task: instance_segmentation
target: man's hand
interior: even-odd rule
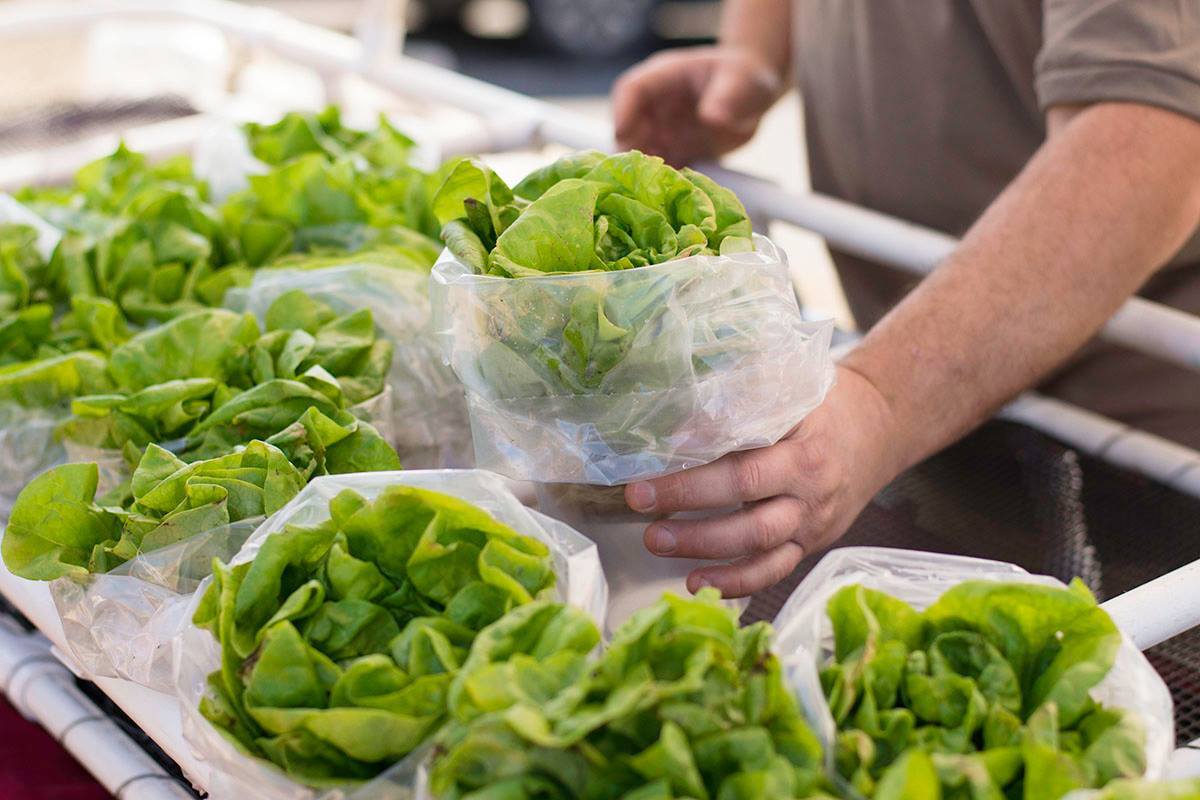
[[[891,457],[893,419],[885,400],[869,381],[849,369],[838,369],[838,381],[823,404],[774,447],[734,453],[708,465],[626,487],[626,501],[635,511],[666,513],[688,510],[728,508],[742,503],[741,509],[725,515],[701,520],[671,519],[650,524],[644,535],[648,550],[660,556],[713,559],[733,562],[696,569],[686,583],[693,593],[706,584],[717,587],[726,598],[748,595],[786,578],[803,558],[840,537],[874,494],[899,470]]]
[[[715,158],[743,144],[752,137],[763,115],[781,95],[785,85],[777,71],[747,49],[726,46],[689,48],[661,52],[629,70],[616,82],[612,93],[617,143],[623,149],[637,149],[660,156],[677,167],[697,160]]]

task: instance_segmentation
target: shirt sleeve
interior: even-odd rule
[[[1043,11],[1043,46],[1037,58],[1035,86],[1040,107],[1044,110],[1053,105],[1111,101],[1138,102],[1163,108],[1200,120],[1200,0],[1045,0]]]

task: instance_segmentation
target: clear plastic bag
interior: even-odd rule
[[[6,521],[18,493],[32,477],[65,460],[64,447],[55,439],[55,429],[65,414],[65,410],[28,408],[7,404],[0,407],[0,522]],[[0,192],[0,224],[27,225],[35,230],[37,236],[34,246],[42,259],[49,260],[62,237],[62,232],[7,193]]]
[[[557,577],[558,598],[589,613],[603,630],[609,594],[595,544],[569,526],[524,506],[501,477],[480,470],[433,470],[368,473],[319,477],[256,530],[231,563],[251,562],[267,537],[280,533],[286,525],[311,526],[329,519],[328,501],[347,488],[372,501],[387,487],[397,485],[414,486],[455,496],[479,507],[518,532],[538,539],[550,548]],[[189,623],[211,578],[206,579],[192,596],[183,615],[185,626],[174,642],[175,690],[182,707],[184,734],[198,758],[209,771],[206,784],[211,797],[218,799],[252,797],[273,800],[377,800],[427,796],[423,788],[425,751],[418,750],[361,786],[319,790],[299,784],[268,764],[241,754],[197,710],[207,686],[206,677],[220,665],[220,648],[210,633]]]
[[[193,169],[196,177],[208,184],[211,199],[215,203],[221,203],[232,195],[249,187],[248,176],[266,174],[270,168],[252,154],[244,133],[233,120],[216,120],[200,134],[193,149]]]
[[[826,663],[833,655],[833,630],[825,609],[831,596],[846,585],[860,584],[899,598],[920,611],[928,607],[947,590],[963,581],[976,580],[1026,583],[1064,588],[1064,583],[1048,576],[1031,574],[1013,564],[968,557],[880,547],[849,547],[832,550],[803,580],[774,619],[778,652],[810,654],[816,666]],[[1104,704],[1136,713],[1145,727],[1147,767],[1145,777],[1151,779],[1163,778],[1174,747],[1173,703],[1166,684],[1128,636],[1123,634],[1116,660],[1106,678],[1090,692],[1093,698]],[[833,720],[819,686],[799,693],[812,718],[821,721],[817,728],[828,748],[833,744]]]
[[[446,250],[431,275],[435,328],[442,340],[444,356],[466,388],[477,464],[517,479],[542,482],[617,485],[704,464],[730,452],[772,445],[821,403],[835,376],[829,349],[833,321],[805,322],[796,303],[784,254],[763,237],[755,237],[757,251],[720,256],[695,256],[625,271],[560,273],[514,279],[476,275]]]
[[[119,677],[168,694],[173,690],[171,641],[186,621],[184,614],[190,597],[204,578],[210,576],[213,557],[226,562],[236,554],[264,517],[250,518],[197,534],[173,545],[138,556],[107,573],[92,575],[82,580],[61,577],[50,584],[50,593],[62,623],[68,651],[87,678]]]
[[[9,224],[26,225],[34,229],[37,235],[35,246],[41,258],[48,261],[62,238],[62,231],[52,225],[26,206],[7,193],[0,192],[0,224]]]
[[[5,418],[5,424],[0,424],[0,522],[6,521],[20,492],[31,479],[42,472],[65,461],[66,455],[64,447],[55,437],[55,431],[60,420],[52,413],[10,407],[6,413],[0,412],[0,418]]]
[[[298,288],[328,304],[340,313],[369,307],[380,332],[396,346],[388,381],[391,391],[391,422],[380,424],[378,415],[371,420],[398,450],[402,463],[409,468],[459,468],[473,465],[463,387],[444,364],[430,330],[430,310],[427,278],[420,273],[348,258],[344,264],[314,269],[269,268],[257,272],[250,287],[230,290],[224,304],[235,310],[252,312],[261,321],[272,302],[284,293]]]

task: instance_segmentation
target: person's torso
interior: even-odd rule
[[[1035,61],[1042,44],[1042,0],[816,0],[795,0],[796,66],[804,102],[806,135],[814,189],[955,235],[962,235],[1036,151],[1047,135],[1034,90]],[[1195,236],[1172,263],[1200,263],[1200,236]]]

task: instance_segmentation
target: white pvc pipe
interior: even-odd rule
[[[1129,634],[1138,648],[1144,650],[1194,628],[1200,618],[1200,560],[1175,570],[1105,602],[1102,606],[1122,630]]]
[[[70,673],[51,655],[49,642],[39,635],[24,633],[5,617],[0,625],[0,688],[18,711],[44,728],[110,793],[120,800],[180,800],[192,796],[78,689]]]
[[[1151,478],[1174,490],[1200,499],[1200,452],[1163,438],[1130,427],[1095,413],[1034,392],[1026,392],[999,411],[998,417],[1022,423],[1055,437],[1110,464]]]
[[[914,273],[927,274],[952,253],[959,241],[954,237],[836,199],[816,194],[796,195],[767,182],[717,167],[707,166],[703,169],[717,180],[736,190],[747,206],[763,211],[768,216],[818,233],[834,248],[856,256],[892,265]],[[1200,371],[1200,319],[1182,311],[1137,297],[1128,300],[1099,332],[1101,338],[1139,351],[1189,369]]]

